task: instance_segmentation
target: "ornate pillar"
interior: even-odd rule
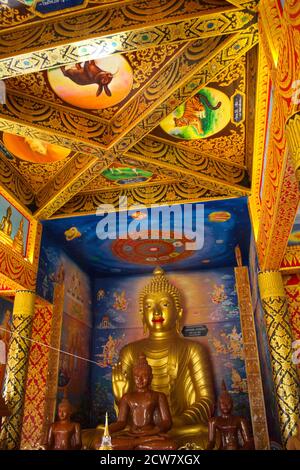
[[[296,422],[299,416],[300,408],[300,404],[299,385],[296,368],[292,361],[292,340],[287,303],[281,273],[277,271],[269,271],[259,273],[258,278],[261,299],[265,314],[265,319],[271,357],[273,377],[276,393],[279,418],[283,443],[286,444],[287,440],[296,428]]]
[[[10,417],[5,418],[2,428],[0,438],[0,447],[6,449],[18,449],[20,442],[22,424],[26,382],[29,354],[31,333],[35,299],[35,293],[28,290],[18,290],[15,296],[12,321],[12,329],[6,368],[6,377],[4,391],[4,397],[11,413]]]

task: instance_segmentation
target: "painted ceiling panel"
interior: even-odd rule
[[[247,263],[250,232],[250,224],[247,205],[247,198],[239,198],[220,201],[210,201],[204,204],[190,204],[173,206],[175,213],[170,219],[168,208],[136,210],[129,212],[118,213],[113,212],[108,215],[98,216],[94,215],[56,219],[43,222],[45,233],[50,237],[75,260],[79,262],[87,271],[97,274],[112,273],[128,274],[152,271],[154,266],[161,265],[166,269],[201,269],[235,265],[235,258],[234,249],[237,244],[241,247],[245,263]],[[171,231],[168,233],[168,223],[171,219]],[[198,246],[191,246],[192,241],[198,242]],[[202,247],[202,227],[204,238]],[[138,236],[143,238],[133,239]]]

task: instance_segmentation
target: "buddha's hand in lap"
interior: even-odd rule
[[[136,437],[152,436],[157,435],[162,432],[159,430],[161,429],[157,426],[152,427],[154,428],[149,429],[145,429],[145,430],[137,428],[133,428],[132,431],[132,435]]]
[[[122,369],[122,365],[123,364],[119,363],[115,365],[114,365],[112,369],[112,383],[113,393],[117,401],[118,402],[119,402],[123,395],[127,393],[129,389],[129,382],[127,378],[127,374]]]

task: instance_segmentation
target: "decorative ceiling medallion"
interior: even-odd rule
[[[64,66],[48,71],[48,80],[54,92],[64,101],[76,107],[87,109],[104,109],[115,105],[125,99],[132,89],[133,81],[133,72],[131,67],[125,57],[119,53],[115,55],[76,64],[70,67]]]
[[[113,165],[102,172],[102,176],[103,176],[109,180],[117,183],[122,185],[127,184],[144,182],[151,178],[153,174],[152,172],[137,168],[125,167],[117,164],[113,164]]]
[[[174,137],[186,140],[203,139],[211,136],[219,132],[225,128],[230,121],[231,115],[231,103],[226,94],[216,89],[208,87],[204,88],[191,98],[179,106],[160,123],[161,128],[170,135]]]
[[[185,250],[185,242],[189,240],[183,238],[178,240],[175,232],[174,238],[166,239],[143,239],[137,240],[125,239],[127,240],[118,239],[113,242],[111,248],[114,255],[129,263],[149,265],[163,265],[181,261],[184,259],[188,258],[195,253],[191,250]]]
[[[3,132],[3,142],[7,150],[17,157],[28,162],[37,163],[51,163],[62,160],[68,156],[71,152],[71,150],[55,144],[48,143],[36,138],[26,137]]]

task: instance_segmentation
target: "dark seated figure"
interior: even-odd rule
[[[172,420],[167,400],[165,393],[153,391],[150,387],[152,378],[152,370],[147,361],[145,356],[141,355],[133,368],[133,375],[135,386],[135,391],[124,394],[119,404],[119,413],[117,421],[109,426],[109,431],[112,436],[112,445],[113,449],[131,450],[134,449],[144,450],[153,449],[173,450],[177,449],[177,443],[166,434],[172,427]]]
[[[81,449],[82,444],[81,441],[81,431],[80,424],[71,421],[72,407],[69,401],[65,397],[61,402],[58,407],[58,416],[59,420],[51,424],[47,437],[46,450],[76,450]]]
[[[253,449],[253,440],[250,434],[249,427],[246,419],[239,416],[232,415],[233,402],[231,397],[226,388],[224,381],[222,383],[222,392],[219,398],[218,403],[221,414],[221,416],[213,417],[209,419],[209,440],[207,450],[214,449],[217,441],[219,441],[218,450],[236,450],[240,449],[249,450]],[[243,441],[243,445],[240,447],[239,440],[239,433]]]

